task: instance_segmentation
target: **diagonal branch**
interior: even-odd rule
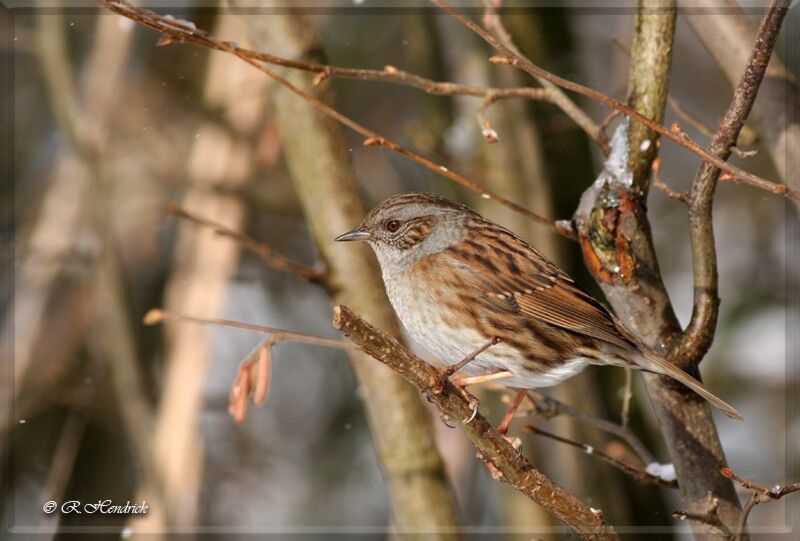
[[[175,204],[170,204],[165,208],[166,212],[199,225],[211,228],[216,234],[233,239],[244,248],[258,255],[265,264],[277,270],[290,272],[312,283],[322,284],[326,287],[331,287],[326,271],[296,262],[276,252],[270,245],[252,238],[209,219],[194,214]]]
[[[545,88],[517,87],[503,88],[466,85],[445,81],[435,81],[387,64],[382,70],[358,68],[348,68],[290,59],[241,47],[232,42],[224,42],[229,48],[223,47],[217,40],[210,40],[195,28],[191,34],[175,35],[164,30],[163,25],[150,24],[145,20],[139,20],[142,24],[161,32],[165,32],[159,43],[163,47],[177,42],[193,43],[228,53],[228,48],[233,49],[238,56],[278,66],[315,73],[314,84],[318,85],[330,78],[338,78],[391,83],[416,88],[432,95],[445,96],[461,95],[475,97],[490,98],[495,101],[511,98],[519,98],[549,102],[558,107],[603,148],[607,152],[608,142],[603,130],[583,111],[554,85],[543,80]],[[182,21],[170,21],[170,27],[174,30],[184,30]],[[125,6],[121,3],[110,0],[99,0],[112,9],[114,5]]]
[[[542,77],[535,77],[545,90],[550,92],[550,101],[557,106],[591,137],[601,148],[605,156],[610,152],[609,140],[602,125],[598,125],[561,90],[557,85]],[[514,52],[517,56],[523,57],[522,53],[514,43],[497,12],[500,2],[499,0],[484,0],[484,14],[483,19],[485,27],[494,32],[500,42]]]
[[[151,11],[131,6],[119,0],[97,0],[100,4],[112,11],[150,28],[162,33],[159,43],[165,45],[184,42],[228,53],[240,58],[306,101],[314,108],[364,137],[366,146],[383,146],[480,195],[525,216],[535,222],[547,227],[557,234],[571,239],[570,231],[556,225],[550,220],[494,192],[483,187],[482,183],[472,180],[426,158],[375,132],[346,116],[265,66],[260,58],[230,42],[220,40],[197,28],[191,23],[161,16]],[[542,89],[530,89],[530,95],[539,95]],[[295,61],[285,61],[283,65],[288,62],[294,65]],[[513,93],[517,89],[508,89]],[[269,56],[274,60],[279,57]]]
[[[684,367],[698,364],[713,341],[719,310],[717,261],[713,227],[712,210],[715,191],[723,168],[706,160],[699,168],[694,178],[689,197],[689,214],[694,286],[694,302],[691,320],[674,349],[674,356]],[[768,9],[759,27],[754,45],[743,74],[735,90],[734,95],[709,146],[709,151],[719,160],[727,160],[752,107],[764,76],[787,9],[784,0],[772,0]]]
[[[523,428],[531,433],[545,437],[581,450],[587,454],[596,457],[626,474],[630,476],[637,481],[646,484],[655,484],[671,488],[677,488],[679,484],[673,479],[666,479],[661,476],[653,474],[642,468],[617,459],[606,453],[591,446],[541,429],[532,425],[527,425]]]
[[[601,512],[586,505],[557,485],[536,469],[502,436],[479,414],[473,416],[472,405],[462,392],[448,380],[444,381],[439,392],[437,386],[441,383],[437,369],[410,353],[394,339],[362,319],[345,306],[339,305],[334,309],[333,326],[350,339],[357,347],[387,366],[411,383],[421,392],[448,418],[461,420],[460,426],[479,451],[482,458],[501,473],[504,480],[538,504],[544,507],[558,519],[587,539],[618,539],[613,527],[604,523]]]
[[[728,163],[723,159],[713,153],[706,150],[682,132],[673,131],[641,114],[634,109],[613,98],[595,90],[553,74],[536,65],[528,59],[517,54],[480,26],[442,0],[430,0],[436,5],[451,15],[502,54],[489,59],[497,64],[509,64],[522,70],[534,77],[544,79],[564,88],[606,105],[622,113],[681,146],[730,175],[731,181],[743,183],[781,195],[795,201],[800,201],[800,193],[786,185],[773,182]]]
[[[534,389],[529,391],[528,395],[534,407],[536,413],[547,419],[559,415],[567,415],[623,440],[636,454],[644,464],[656,463],[655,457],[631,430],[625,426],[617,424],[605,419],[588,414],[575,408],[546,394]]]

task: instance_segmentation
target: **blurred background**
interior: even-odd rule
[[[249,332],[179,323],[147,328],[141,320],[149,308],[166,307],[192,315],[232,319],[332,337],[330,297],[322,287],[270,268],[235,242],[163,212],[169,202],[267,243],[280,253],[313,266],[319,259],[284,148],[316,133],[280,128],[270,79],[233,56],[190,45],[156,46],[158,35],[119,16],[90,7],[51,9],[6,10],[2,16],[3,56],[11,92],[4,96],[11,151],[2,153],[3,169],[12,173],[3,187],[3,405],[0,451],[11,466],[4,470],[3,527],[53,538],[54,526],[126,537],[145,530],[226,533],[360,533],[380,540],[391,530],[391,506],[366,421],[361,391],[343,352],[287,342],[275,347],[270,397],[240,425],[227,413],[228,395],[240,364],[264,337]],[[744,424],[715,415],[729,463],[739,475],[770,485],[796,480],[798,418],[787,409],[799,383],[786,346],[798,308],[787,303],[787,293],[798,286],[797,239],[789,233],[795,210],[781,198],[748,187],[722,184],[714,204],[722,305],[716,340],[701,369],[709,387],[744,413]],[[494,104],[487,112],[500,142],[484,142],[476,115],[479,98],[443,97],[388,83],[331,79],[323,83],[338,111],[550,218],[567,219],[603,164],[598,147],[561,112],[549,104],[510,99]],[[374,8],[369,1],[293,10],[233,10],[180,0],[165,11],[242,46],[292,57],[295,46],[287,40],[268,50],[269,30],[291,22],[316,39],[315,58],[331,65],[380,69],[388,64],[426,77],[480,86],[516,86],[530,84],[518,71],[485,62],[493,51],[452,19],[427,8]],[[623,100],[629,59],[611,40],[631,43],[632,9],[552,8],[513,9],[503,16],[520,49],[544,68]],[[524,436],[522,450],[539,468],[631,532],[675,536],[689,529],[669,516],[682,506],[676,490],[641,485],[595,458],[558,443]],[[463,201],[536,244],[598,296],[599,290],[584,269],[578,247],[498,205],[481,199],[387,149],[362,146],[362,136],[341,132],[366,209],[396,192],[431,191]],[[551,519],[534,504],[492,479],[461,431],[446,428],[432,411],[433,424],[465,529],[473,534],[535,532],[547,538]],[[731,85],[680,14],[669,90],[685,109],[713,128],[731,97]],[[692,282],[685,207],[654,189],[647,203],[661,269],[682,324],[691,314]],[[618,369],[593,369],[551,391],[567,404],[618,421],[625,374]],[[144,517],[45,515],[44,501],[147,500],[152,510]],[[695,156],[668,142],[661,147],[662,179],[676,189],[687,190],[699,162]],[[670,462],[637,375],[631,426],[659,460]],[[535,424],[627,459],[630,452],[604,435],[561,416]],[[788,525],[794,502],[789,498],[755,508],[749,524],[767,529]],[[745,148],[759,150],[756,156],[734,162],[769,179],[780,178],[760,140]],[[498,421],[505,407],[497,392],[482,392],[482,412]],[[679,119],[689,135],[704,144],[708,138],[668,110],[665,125]],[[610,111],[575,98],[599,123]],[[792,10],[784,26],[797,30],[798,9]],[[170,497],[165,487],[180,487],[180,498]],[[793,43],[783,36],[779,56]]]

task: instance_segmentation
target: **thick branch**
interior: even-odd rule
[[[640,12],[635,21],[635,28],[631,50],[631,61],[628,78],[628,105],[646,117],[660,124],[663,122],[665,104],[667,100],[669,75],[672,55],[672,44],[675,31],[676,10],[673,0],[640,1]],[[640,123],[631,123],[628,138],[628,169],[633,173],[633,188],[647,194],[652,164],[657,154],[658,133]]]
[[[708,152],[682,132],[675,132],[650,119],[628,106],[600,92],[577,83],[562,78],[549,72],[534,64],[530,60],[515,53],[484,29],[442,0],[430,0],[436,5],[442,8],[500,52],[502,56],[496,56],[490,59],[496,63],[509,64],[522,70],[534,77],[545,79],[559,86],[604,104],[624,114],[664,137],[669,139],[729,174],[733,180],[740,182],[784,196],[795,201],[800,201],[800,193],[784,184],[779,184],[745,171]]]
[[[502,436],[479,413],[473,417],[472,406],[465,394],[446,379],[439,393],[433,391],[440,383],[439,373],[435,368],[407,351],[399,342],[362,319],[345,306],[339,305],[334,310],[333,326],[344,333],[357,347],[387,366],[411,383],[421,392],[449,419],[456,420],[479,451],[483,459],[492,464],[509,484],[552,513],[555,517],[587,539],[600,538],[617,539],[612,527],[604,523],[601,512],[587,506],[565,491],[536,469]]]
[[[675,357],[684,367],[699,363],[713,341],[719,310],[717,261],[713,227],[712,210],[714,195],[721,171],[720,167],[705,161],[698,170],[693,181],[689,201],[690,235],[692,250],[694,289],[694,302],[691,320],[675,349]],[[787,8],[782,0],[773,0],[760,24],[754,45],[742,76],[718,129],[709,146],[709,151],[722,161],[727,159],[749,114],[768,66]]]
[[[644,192],[634,188],[637,184],[629,157],[641,148],[629,148],[631,122],[625,118],[612,140],[612,153],[597,180],[584,194],[574,217],[585,260],[620,319],[649,346],[658,349],[664,344],[669,344],[681,330],[660,273],[645,205]],[[734,529],[741,516],[741,508],[732,483],[717,473],[725,464],[725,457],[710,410],[704,402],[667,378],[644,373],[644,380],[673,464],[686,510],[690,513],[703,514],[709,493],[719,501],[718,512],[721,521],[730,529]],[[653,58],[665,59],[665,54],[671,49],[670,36],[639,36],[633,41],[663,50],[650,52],[635,47],[631,61],[631,72],[650,75],[637,65]],[[651,84],[638,83],[631,85],[631,90],[647,88],[659,99],[662,112],[666,104],[667,69],[651,70],[662,75]],[[649,24],[638,19],[653,17],[671,17],[669,13],[650,12],[651,1],[641,3],[635,32],[652,32],[665,25]],[[719,532],[705,524],[694,522],[695,535],[713,535]],[[631,95],[632,103],[642,107],[647,97]],[[651,112],[658,109],[647,105]]]

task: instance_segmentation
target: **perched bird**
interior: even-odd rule
[[[409,193],[391,197],[369,212],[359,227],[337,237],[337,241],[367,241],[377,255],[390,303],[412,337],[449,365],[458,365],[471,382],[495,379],[508,386],[523,389],[551,386],[571,377],[590,364],[633,368],[666,375],[682,383],[732,418],[741,419],[739,412],[705,388],[703,384],[644,345],[588,293],[578,286],[566,273],[514,233],[486,219],[465,206],[433,194]]]

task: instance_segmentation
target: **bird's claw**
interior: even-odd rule
[[[473,397],[470,401],[470,406],[472,410],[471,415],[463,420],[463,424],[468,424],[472,422],[476,417],[478,413],[479,401]]]
[[[448,415],[444,413],[440,413],[440,419],[446,427],[453,429],[456,426],[451,424],[449,422],[450,419]]]

